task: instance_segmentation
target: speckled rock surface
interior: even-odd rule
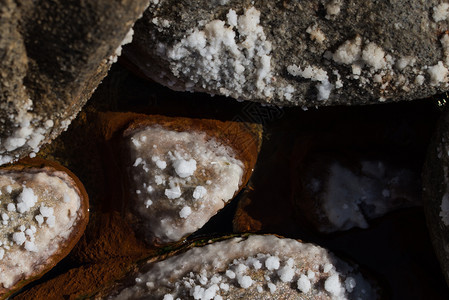
[[[360,0],[276,1],[261,0],[255,1],[224,0],[220,1],[154,0],[142,19],[136,23],[133,46],[126,50],[127,57],[149,78],[177,90],[203,91],[213,94],[227,95],[235,98],[289,106],[308,106],[366,104],[381,102],[423,98],[448,89],[449,43],[447,12],[449,7],[437,0],[381,1]]]
[[[449,112],[446,107],[446,111],[442,117],[438,128],[428,152],[427,159],[423,174],[423,199],[427,222],[432,238],[432,242],[446,280],[449,285]]]
[[[130,28],[148,5],[147,0],[131,1],[97,1],[93,2],[73,1],[22,1],[0,0],[0,166],[32,152],[37,152],[40,146],[54,138],[69,125],[104,76],[120,50],[121,42],[130,42]]]
[[[115,286],[104,299],[232,299],[373,299],[381,299],[378,287],[360,273],[358,267],[344,262],[323,248],[291,239],[279,238],[271,235],[261,236],[254,235],[246,238],[237,237],[214,243],[201,247],[194,247],[185,252],[157,262],[151,260],[141,265],[136,272]]]

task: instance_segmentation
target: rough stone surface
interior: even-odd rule
[[[134,22],[141,14],[148,4],[147,0],[131,1],[96,1],[92,2],[76,1],[24,1],[0,0],[0,160],[0,164],[5,164],[38,150],[41,145],[51,140],[67,127],[104,76],[114,60],[115,55],[120,54],[121,41],[129,41],[127,34]]]
[[[194,247],[185,252],[157,262],[152,259],[140,265],[137,270],[114,287],[104,298],[111,299],[302,299],[382,299],[378,285],[363,275],[357,265],[351,265],[339,259],[325,249],[314,245],[268,235],[264,236],[253,235],[246,238],[237,237],[200,247]]]
[[[449,180],[449,112],[446,108],[446,111],[442,117],[433,141],[430,146],[423,174],[423,199],[427,222],[430,232],[432,238],[432,242],[434,247],[447,283],[449,284],[449,213],[448,208]]]
[[[422,98],[447,90],[449,86],[447,75],[449,46],[448,25],[445,8],[438,0],[378,1],[363,0],[277,1],[262,0],[254,1],[199,1],[159,0],[151,3],[143,18],[136,23],[133,46],[126,50],[127,57],[149,78],[177,90],[199,91],[230,96],[235,98],[289,106],[308,106],[365,104]]]

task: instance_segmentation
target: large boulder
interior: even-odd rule
[[[88,2],[82,1],[24,1],[0,0],[0,158],[0,165],[10,162],[33,152],[37,152],[40,146],[54,138],[70,124],[106,73],[116,56],[120,54],[121,43],[130,41],[130,29],[135,21],[142,13],[149,3],[145,0],[133,1],[129,0],[99,1]]]
[[[127,57],[146,76],[175,90],[188,91],[197,91],[230,96],[234,98],[290,106],[315,106],[341,104],[362,104],[423,98],[448,89],[449,46],[448,23],[449,5],[436,0],[420,1],[321,0],[317,1],[224,0],[204,1],[157,0],[152,2],[141,20],[136,23],[133,46],[127,49]]]

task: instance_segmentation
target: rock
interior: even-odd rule
[[[254,168],[261,143],[262,127],[257,124],[189,118],[172,118],[161,116],[119,113],[106,113],[101,116],[106,120],[104,128],[123,128],[119,124],[125,124],[126,129],[113,134],[118,137],[109,141],[108,145],[113,154],[109,163],[112,164],[112,157],[120,159],[120,174],[126,172],[127,176],[115,178],[118,186],[126,185],[123,199],[119,199],[129,222],[143,240],[150,245],[158,245],[177,242],[199,229],[213,216],[235,197],[234,196],[246,185]],[[110,131],[106,129],[102,132]]]
[[[149,3],[143,0],[137,1],[95,1],[95,3],[55,1],[23,1],[19,4],[11,0],[0,0],[0,25],[0,164],[4,164],[38,151],[40,146],[54,138],[67,127],[108,71],[110,65],[121,51],[120,42],[129,42],[131,34],[130,28]]]
[[[446,107],[446,112],[442,115],[433,140],[430,146],[423,174],[423,199],[427,222],[431,235],[433,245],[438,258],[447,283],[449,284],[449,143],[449,112]]]
[[[136,23],[134,43],[126,51],[126,56],[148,77],[173,89],[183,91],[198,91],[229,96],[234,98],[286,106],[309,106],[366,104],[422,98],[448,90],[449,40],[448,8],[438,0],[422,1],[403,1],[375,2],[367,0],[273,1],[266,0],[252,1],[195,1],[161,0],[152,2],[141,20]]]
[[[323,248],[291,239],[280,238],[273,236],[256,236],[236,237],[214,243],[201,247],[194,247],[182,253],[158,262],[151,260],[140,265],[138,269],[102,296],[109,299],[132,299],[136,298],[157,299],[186,299],[190,296],[196,299],[353,299],[381,299],[377,286],[362,275],[357,267],[342,261]]]
[[[397,210],[421,205],[420,190],[421,184],[419,172],[409,167],[401,166],[396,162],[391,162],[379,157],[370,159],[358,158],[354,155],[350,158],[337,158],[324,155],[310,155],[301,165],[296,178],[298,182],[294,188],[294,201],[300,218],[306,220],[313,225],[314,229],[322,233],[327,233],[347,230],[353,228],[368,228],[370,221]]]
[[[24,160],[19,164],[1,168],[0,173],[0,215],[2,222],[0,229],[0,298],[4,299],[32,280],[38,278],[53,267],[70,252],[82,235],[88,222],[88,213],[89,201],[84,187],[75,175],[57,163],[36,159],[31,160]]]

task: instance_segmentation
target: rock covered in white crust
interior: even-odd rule
[[[59,247],[69,238],[80,221],[81,214],[80,209],[82,204],[79,192],[74,181],[65,173],[60,171],[49,172],[41,170],[29,172],[23,172],[7,170],[0,170],[0,290],[12,288],[17,282],[33,275],[37,275],[45,269],[50,257],[59,251]]]
[[[315,212],[301,211],[300,214],[316,216],[317,229],[322,232],[331,232],[347,230],[355,227],[368,228],[370,220],[377,218],[397,209],[421,205],[421,200],[419,196],[420,176],[418,172],[408,168],[399,167],[382,160],[361,160],[356,162],[361,168],[353,168],[337,160],[326,162],[322,161],[319,166],[311,166],[312,169],[324,168],[316,174],[303,174],[305,191],[310,195],[309,201],[313,201]],[[300,207],[305,200],[299,197],[296,204]]]
[[[374,2],[370,0],[338,0],[274,1],[270,0],[246,1],[229,0],[218,6],[215,1],[194,1],[185,6],[176,0],[161,0],[152,4],[134,28],[136,33],[133,47],[127,49],[127,55],[141,71],[154,80],[176,90],[198,91],[229,96],[239,99],[282,105],[316,106],[336,104],[363,104],[424,98],[449,89],[447,43],[443,42],[449,28],[448,11],[449,4],[437,0],[415,1]]]
[[[176,241],[200,228],[230,200],[239,189],[244,171],[242,162],[236,158],[233,149],[214,138],[208,137],[205,133],[194,131],[182,132],[166,129],[160,126],[155,125],[136,130],[128,136],[126,144],[132,165],[127,167],[128,171],[133,201],[131,211],[142,219],[142,230],[148,242],[155,238],[161,242],[171,242]]]
[[[246,238],[234,238],[205,246],[191,249],[183,253],[162,261],[145,265],[128,282],[136,282],[132,285],[116,292],[108,299],[127,299],[144,297],[147,299],[291,299],[380,299],[377,290],[360,273],[357,268],[340,260],[323,248],[289,239],[284,239],[273,236],[250,236]]]

